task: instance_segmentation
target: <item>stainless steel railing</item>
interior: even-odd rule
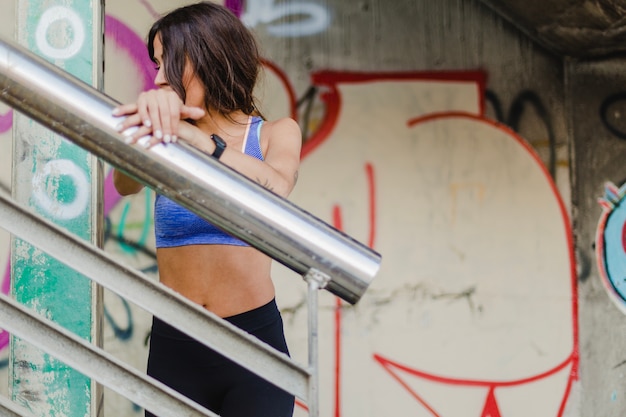
[[[178,202],[227,231],[252,245],[301,275],[315,269],[331,277],[326,289],[353,305],[360,299],[379,269],[381,257],[374,251],[210,157],[183,143],[159,145],[147,150],[140,146],[128,146],[115,128],[119,121],[111,115],[112,108],[118,104],[114,100],[14,43],[0,40],[0,99],[6,103],[163,194]]]
[[[233,170],[184,143],[157,145],[148,150],[140,146],[129,146],[115,129],[119,120],[111,116],[112,109],[119,103],[14,43],[0,38],[0,100],[144,183],[255,247],[304,277],[309,285],[309,323],[310,329],[309,368],[300,367],[288,358],[156,283],[154,287],[136,272],[128,270],[100,252],[34,215],[24,214],[23,229],[17,230],[15,222],[3,222],[2,227],[32,243],[67,263],[88,277],[128,298],[214,349],[309,403],[310,415],[317,416],[317,351],[316,290],[323,288],[352,304],[358,302],[379,270],[382,256],[286,200],[263,188]],[[82,255],[69,257],[47,242],[59,238],[79,249]],[[207,321],[217,332],[209,339],[200,337],[200,325],[206,331]],[[21,211],[4,196],[0,196],[4,209]],[[12,328],[5,315],[0,315],[0,328]],[[154,297],[145,301],[146,289]],[[0,298],[0,304],[7,305],[8,301]],[[36,223],[37,232],[31,231]],[[56,237],[48,236],[51,230]],[[106,385],[111,381],[99,381]]]
[[[0,191],[0,227],[32,244],[106,288],[122,296],[149,312],[158,316],[240,364],[305,401],[309,400],[311,369],[297,364],[286,356],[188,300],[170,289],[139,272],[120,264],[105,252],[36,214],[24,209],[10,198],[4,191]],[[134,389],[130,394],[122,392],[136,403],[161,415],[181,416],[180,410],[156,395],[154,389],[145,390],[147,378],[142,382],[136,375],[125,370],[115,361],[111,362],[107,354],[76,337],[68,339],[68,333],[58,329],[55,324],[32,313],[25,317],[28,312],[6,296],[0,294],[0,327],[37,345],[70,365],[116,391]],[[90,353],[81,353],[81,347],[90,346]],[[138,390],[139,385],[145,389]]]

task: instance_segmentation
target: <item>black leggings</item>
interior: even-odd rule
[[[294,396],[286,392],[221,355],[154,316],[153,321],[147,371],[149,375],[160,381],[222,417],[292,417],[294,406]],[[289,354],[284,336],[282,319],[274,300],[262,307],[224,319],[250,333],[282,352]],[[146,410],[145,417],[156,416]]]

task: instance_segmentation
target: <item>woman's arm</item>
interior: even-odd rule
[[[127,143],[131,144],[136,142],[139,138],[151,133],[155,135],[145,146],[151,146],[161,141],[165,138],[177,138],[171,135],[176,132],[178,124],[180,118],[198,118],[205,114],[202,109],[185,106],[175,93],[159,89],[142,92],[139,96],[137,102],[118,106],[113,111],[114,116],[125,117],[118,126],[118,131],[122,132],[129,128],[134,126],[138,128],[134,133],[126,138]],[[137,193],[143,189],[143,185],[119,170],[115,169],[113,173],[114,185],[117,191],[123,196]],[[163,118],[158,117],[161,108],[169,109],[164,114]]]
[[[261,142],[267,144],[264,161],[245,154],[239,150],[227,147],[219,160],[264,187],[283,197],[287,197],[291,192],[297,181],[302,140],[300,127],[293,119],[285,118],[270,122],[265,122],[261,131]],[[186,122],[181,121],[179,125],[179,132],[181,139],[202,151],[208,154],[212,154],[216,147],[210,136],[198,128]]]
[[[186,106],[176,94],[169,89],[155,89],[142,92],[135,103],[120,105],[113,110],[113,115],[119,117],[126,116],[118,126],[118,131],[123,132],[132,127],[138,127],[126,140],[129,144],[135,143],[138,139],[147,135],[152,135],[152,138],[143,145],[149,147],[161,142],[176,142],[180,120],[189,119],[197,120],[206,114],[204,110],[198,107]]]
[[[174,92],[166,89],[141,92],[137,103],[120,106],[113,113],[118,116],[127,116],[118,127],[120,132],[134,126],[139,127],[129,138],[128,142],[133,143],[139,138],[148,134],[153,136],[147,147],[165,141],[171,136],[179,137],[207,154],[212,154],[215,149],[215,145],[210,136],[199,128],[183,120],[189,118],[198,119],[206,113],[201,108],[185,106]],[[295,185],[298,173],[302,140],[300,128],[293,119],[284,118],[270,122],[265,122],[261,131],[261,141],[265,156],[264,161],[245,154],[237,149],[227,147],[221,157],[220,161],[268,189],[283,197],[287,197]],[[135,180],[120,176],[120,192],[134,193],[140,190]],[[178,119],[175,127],[172,119]],[[163,128],[167,123],[168,129]]]

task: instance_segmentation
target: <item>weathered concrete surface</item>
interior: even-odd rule
[[[626,50],[626,1],[620,0],[480,0],[485,4],[514,24],[529,36],[548,49],[561,56],[583,58],[598,57],[616,54]]]
[[[598,202],[605,182],[610,181],[620,187],[626,177],[626,165],[623,160],[626,149],[626,141],[609,130],[607,126],[623,129],[622,117],[624,108],[624,100],[613,100],[622,91],[626,78],[623,71],[626,61],[616,60],[589,63],[573,63],[568,66],[567,100],[572,104],[570,116],[573,152],[572,164],[573,174],[572,200],[579,273],[579,304],[581,355],[581,390],[584,394],[581,403],[581,416],[622,416],[626,407],[624,393],[626,330],[626,320],[623,313],[611,302],[599,278],[598,264],[595,258],[595,249],[599,243],[596,233],[602,210]],[[605,106],[610,100],[614,105]],[[612,261],[620,261],[618,256]]]

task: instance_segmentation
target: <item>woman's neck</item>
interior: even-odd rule
[[[207,112],[207,114],[196,122],[196,126],[209,135],[212,134],[216,134],[226,140],[231,139],[240,139],[248,124],[249,116],[240,111],[236,111],[226,116],[216,112]]]
[[[241,132],[245,130],[248,123],[249,116],[241,111],[236,111],[227,116],[214,112],[208,112],[203,118],[196,121],[196,126],[209,135],[214,133],[220,136],[224,139],[231,138],[237,138],[241,136]]]

